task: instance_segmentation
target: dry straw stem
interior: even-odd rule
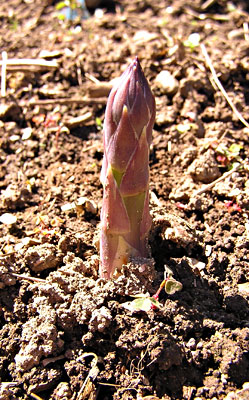
[[[249,129],[249,125],[248,123],[237,109],[228,95],[220,81],[214,68],[211,60],[207,52],[206,48],[204,44],[201,44],[201,49],[206,62],[212,74],[213,79],[216,85],[221,92],[224,97],[231,108],[238,118],[242,123],[244,125]]]
[[[88,112],[83,115],[81,115],[77,117],[72,118],[68,118],[64,120],[64,124],[67,128],[72,129],[87,123],[88,122],[92,120],[92,116],[93,117],[91,112]]]
[[[30,396],[34,399],[37,400],[43,400],[41,397],[36,394],[32,392],[30,392],[29,395]]]
[[[77,397],[77,400],[81,400],[85,399],[84,392],[84,390],[88,383],[92,375],[98,374],[99,371],[98,370],[97,365],[98,361],[98,357],[95,353],[91,352],[87,353],[83,353],[77,360],[78,361],[82,361],[82,358],[85,358],[91,356],[93,357],[93,360],[91,364],[91,369],[90,369],[88,374],[82,385]]]
[[[206,1],[201,5],[201,9],[204,10],[205,10],[216,3],[217,0],[208,0]]]
[[[249,41],[249,29],[248,22],[244,22],[243,25],[244,37],[246,41]]]
[[[82,149],[82,153],[84,153],[90,150],[99,148],[100,151],[103,151],[103,146],[98,143],[95,144],[91,146],[85,147],[87,148]]]
[[[185,12],[190,15],[198,19],[203,21],[204,20],[209,19],[217,21],[227,21],[229,20],[229,16],[227,15],[218,14],[202,13],[198,13],[193,10],[193,9],[186,7],[185,8]]]
[[[104,82],[100,81],[95,77],[92,75],[88,73],[85,73],[85,78],[87,78],[93,85],[91,84],[88,86],[87,91],[90,98],[96,98],[108,96],[113,86],[113,81],[108,82]]]
[[[49,61],[42,59],[6,59],[8,60],[4,60],[0,61],[0,66],[2,66],[4,62],[5,63],[8,70],[19,70],[24,68],[28,69],[32,68],[39,69],[56,69],[60,66],[59,65],[56,61]]]
[[[8,52],[4,51],[2,53],[2,59],[1,66],[2,64],[1,75],[1,96],[2,98],[6,97],[6,71],[7,57],[7,53]]]
[[[5,254],[0,254],[0,259],[3,258],[5,258],[17,253],[17,251],[13,251]]]
[[[194,193],[194,197],[195,196],[199,195],[207,191],[213,187],[218,183],[225,179],[231,175],[241,167],[241,164],[237,164],[234,168],[229,171],[225,173],[220,177],[214,181],[209,184],[208,184],[203,188],[199,190],[198,190]]]
[[[15,277],[19,279],[26,280],[33,282],[40,283],[44,283],[42,284],[46,283],[46,281],[42,279],[37,278],[23,275],[14,273],[9,273],[10,275]]]
[[[34,100],[30,100],[28,104],[31,106],[35,105],[39,105],[44,106],[53,104],[60,105],[69,105],[74,103],[84,105],[102,104],[106,104],[106,98],[91,99],[89,98],[52,98],[54,99]]]

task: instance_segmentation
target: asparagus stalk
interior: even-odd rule
[[[155,118],[155,100],[137,58],[135,58],[112,89],[107,102],[104,124],[104,155],[101,176],[101,180],[104,188],[103,205],[101,212],[100,265],[100,276],[108,279],[112,277],[115,271],[119,271],[124,263],[125,265],[131,256],[148,257],[148,251],[147,237],[151,224],[151,219],[149,211],[149,150],[152,138],[152,130]]]

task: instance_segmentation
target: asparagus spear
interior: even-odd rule
[[[100,277],[111,278],[114,272],[119,269],[133,256],[139,256],[144,257],[148,256],[148,249],[147,238],[151,223],[151,219],[149,211],[149,150],[152,138],[152,130],[155,118],[155,100],[140,65],[137,56],[123,74],[113,88],[109,96],[105,113],[104,128],[104,156],[101,174],[101,180],[104,188],[103,205],[101,212],[100,265]]]

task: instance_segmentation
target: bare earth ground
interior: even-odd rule
[[[11,58],[42,59],[51,63],[47,66],[38,65],[7,67],[6,96],[1,102],[0,121],[0,218],[0,319],[0,399],[102,400],[159,399],[171,400],[216,399],[249,399],[249,361],[249,220],[249,174],[248,145],[249,129],[227,102],[215,83],[208,62],[207,54],[229,98],[245,120],[249,121],[249,9],[246,1],[155,1],[143,0],[102,3],[100,12],[79,23],[66,24],[59,21],[53,1],[9,0],[0,4],[0,48]],[[116,283],[98,279],[98,228],[102,197],[102,189],[99,179],[103,152],[101,127],[111,79],[118,77],[136,54],[139,58],[156,97],[157,113],[151,157],[151,207],[153,218],[150,243],[156,269],[145,259],[138,265],[130,265]],[[183,284],[182,291],[169,296],[163,290],[160,295],[161,310],[131,312],[121,306],[139,292],[154,294],[163,279],[165,266],[171,268],[175,278]],[[163,69],[170,74],[162,83],[158,76]],[[205,47],[193,42],[197,38]],[[212,185],[221,176],[221,181]]]

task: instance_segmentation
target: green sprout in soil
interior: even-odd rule
[[[16,15],[15,14],[11,14],[13,15],[9,16],[8,21],[8,25],[9,23],[10,28],[12,31],[16,31],[19,25],[19,23]]]
[[[162,305],[159,302],[159,295],[164,288],[167,295],[172,295],[177,292],[182,290],[182,285],[180,282],[173,278],[173,272],[167,267],[165,267],[164,279],[161,283],[156,293],[152,296],[147,295],[143,294],[138,294],[135,296],[135,300],[124,303],[122,306],[132,312],[141,311],[148,312],[152,310],[162,309]]]
[[[102,120],[98,117],[96,117],[95,122],[98,130],[101,131],[103,129],[103,125]]]
[[[200,42],[200,37],[199,33],[193,33],[189,35],[188,39],[183,42],[184,46],[187,47],[188,47],[192,50],[199,46]]]
[[[85,0],[65,0],[58,2],[56,5],[56,10],[59,11],[58,15],[58,19],[62,21],[66,20],[71,21],[75,21],[89,18],[90,15],[87,9],[85,4]]]
[[[214,143],[212,147],[215,149],[216,157],[216,159],[221,167],[225,167],[229,170],[233,169],[236,165],[242,161],[240,155],[240,151],[244,148],[240,144],[234,143],[228,147],[226,145],[220,144],[215,145]]]
[[[100,266],[100,276],[108,279],[112,277],[114,273],[120,271],[123,264],[127,263],[131,257],[148,257],[149,253],[147,241],[148,234],[151,224],[151,219],[149,211],[149,150],[152,138],[152,129],[155,118],[155,100],[137,58],[135,58],[112,89],[108,99],[105,115],[104,126],[104,156],[101,174],[101,179],[104,189],[102,211],[101,209]]]

